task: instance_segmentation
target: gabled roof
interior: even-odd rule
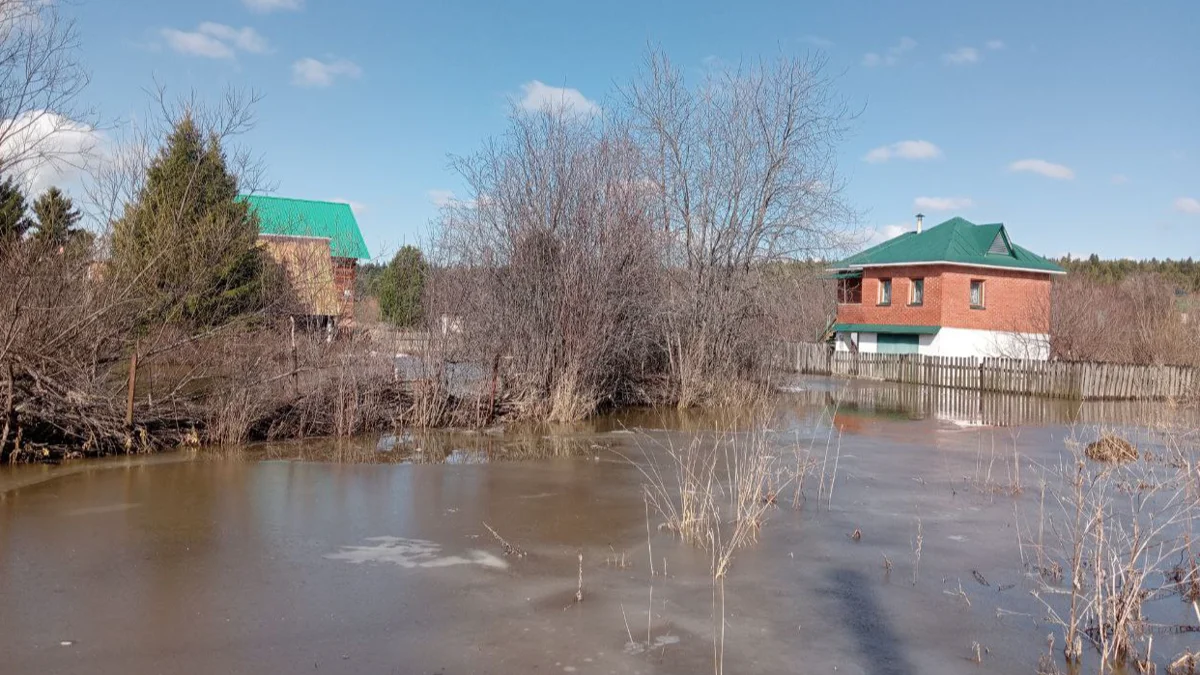
[[[833,270],[854,269],[873,266],[930,263],[942,263],[1027,270],[1055,274],[1066,273],[1062,268],[1048,260],[1012,243],[1004,225],[1000,223],[977,225],[958,216],[919,233],[908,232],[858,253],[831,266]]]
[[[344,203],[285,198],[256,195],[243,195],[238,198],[245,200],[258,215],[260,222],[260,233],[264,235],[315,237],[329,239],[332,257],[368,259],[370,255],[350,206]]]

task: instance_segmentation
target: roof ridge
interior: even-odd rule
[[[305,198],[285,197],[276,195],[260,194],[242,194],[241,196],[247,198],[263,198],[287,201],[292,201],[323,204],[335,204],[339,205],[350,206],[350,202],[333,200],[322,200]]]

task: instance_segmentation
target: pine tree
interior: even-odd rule
[[[75,208],[72,200],[56,187],[51,187],[34,202],[33,209],[37,223],[35,238],[46,243],[57,246],[64,246],[79,236],[80,231],[74,227],[82,217],[81,213]]]
[[[33,223],[27,215],[27,204],[20,185],[10,176],[0,180],[0,246],[8,245],[20,240],[31,227]]]
[[[421,319],[421,303],[425,280],[427,273],[426,265],[421,250],[412,246],[404,246],[396,254],[391,262],[381,275],[379,281],[379,301],[381,314],[385,320],[402,327],[412,327]]]
[[[238,199],[238,180],[228,170],[218,137],[204,135],[190,116],[185,116],[176,126],[148,170],[145,185],[114,227],[113,256],[116,273],[135,281],[148,303],[150,317],[202,326],[220,325],[239,315],[260,309],[264,303],[263,258],[256,245],[259,229],[257,217],[245,202]]]

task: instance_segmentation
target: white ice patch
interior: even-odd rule
[[[967,537],[960,535],[951,535],[947,537],[950,540],[961,543],[968,541]]]
[[[328,560],[341,560],[355,564],[370,563],[390,563],[406,568],[439,568],[460,565],[476,565],[496,569],[508,569],[508,564],[504,560],[488,552],[479,550],[468,550],[464,555],[442,555],[442,547],[437,543],[425,540],[403,538],[388,536],[366,538],[364,546],[346,546],[336,553],[325,555]]]
[[[659,649],[668,645],[673,645],[680,642],[680,637],[672,635],[662,635],[655,638],[652,643],[648,644],[643,642],[629,642],[625,644],[624,653],[628,655],[634,655],[643,653],[649,650]]]

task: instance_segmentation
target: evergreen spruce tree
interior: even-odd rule
[[[35,236],[37,240],[56,246],[65,246],[80,235],[81,231],[75,227],[83,215],[74,207],[73,201],[56,187],[51,187],[34,201],[33,210],[37,222]]]
[[[238,180],[228,170],[218,137],[206,137],[189,115],[178,123],[149,168],[144,186],[115,225],[112,244],[115,273],[131,280],[142,293],[150,311],[149,318],[185,323],[197,327],[218,325],[264,306],[263,257],[256,245],[259,229],[258,218],[244,201],[238,200]]]
[[[31,227],[33,223],[28,216],[26,200],[19,184],[11,176],[0,180],[0,246],[10,245],[20,240]]]
[[[391,262],[379,277],[379,300],[381,315],[387,321],[402,327],[412,327],[421,320],[421,303],[425,280],[427,273],[426,265],[421,250],[412,246],[404,246],[396,254]]]

